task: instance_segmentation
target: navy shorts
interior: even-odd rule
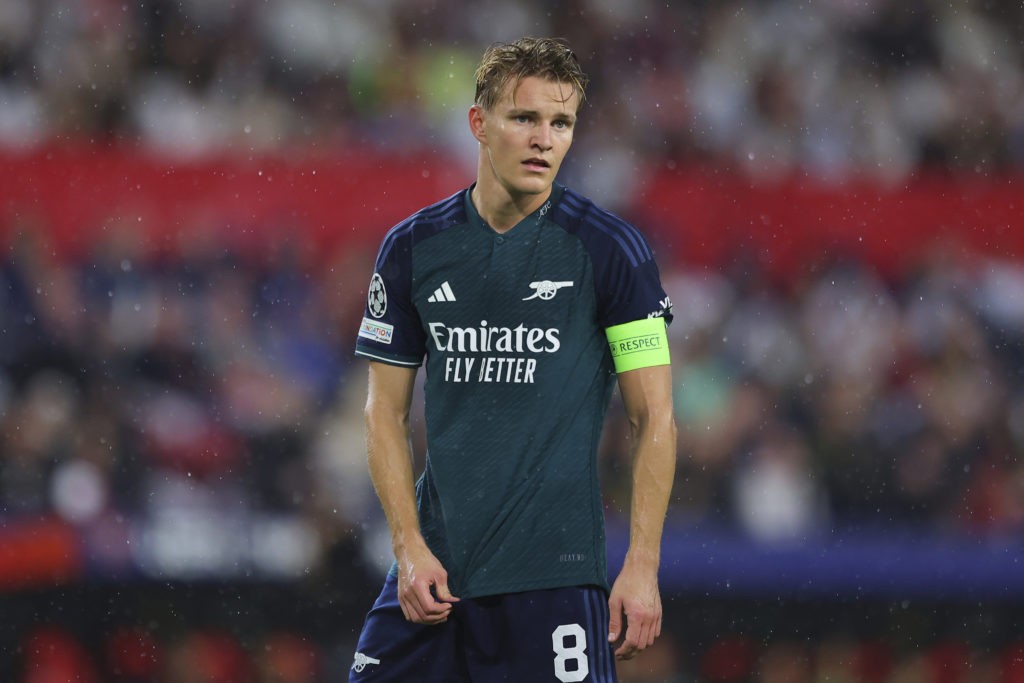
[[[397,599],[397,579],[389,574],[382,592],[366,618],[349,675],[349,683],[452,683],[531,682],[572,683],[616,683],[613,647],[608,641],[608,606],[605,591],[596,587],[571,587],[466,599],[456,602],[446,623],[438,625],[419,625],[406,621]]]

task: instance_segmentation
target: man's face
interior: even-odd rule
[[[471,125],[489,164],[481,168],[481,175],[491,173],[491,179],[481,177],[482,184],[492,180],[505,189],[512,198],[543,193],[548,191],[571,144],[579,100],[577,94],[569,84],[528,76],[517,83],[511,82],[493,109],[488,112],[475,105],[470,115]]]

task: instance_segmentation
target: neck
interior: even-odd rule
[[[496,183],[489,183],[482,177],[478,177],[478,181],[471,194],[474,206],[481,217],[494,231],[501,233],[507,232],[524,218],[540,208],[553,192],[550,186],[543,192],[538,194],[512,194],[505,188]]]

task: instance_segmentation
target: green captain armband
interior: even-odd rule
[[[670,364],[670,356],[667,335],[667,327],[664,319],[659,317],[638,320],[610,327],[605,330],[616,372],[620,373],[641,368]]]

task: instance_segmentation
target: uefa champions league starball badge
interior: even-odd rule
[[[369,312],[376,318],[381,318],[385,313],[387,309],[387,297],[384,283],[381,277],[378,273],[374,273],[371,279],[368,292],[368,304]]]

